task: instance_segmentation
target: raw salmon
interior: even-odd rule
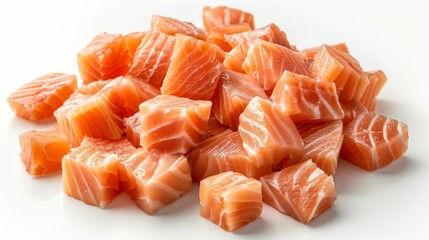
[[[59,129],[67,135],[68,140],[74,147],[78,145],[85,135],[91,137],[117,140],[121,138],[124,132],[123,119],[132,115],[138,111],[138,107],[140,103],[154,97],[160,93],[150,84],[138,80],[130,76],[125,77],[119,77],[111,81],[107,84],[99,91],[94,94],[82,94],[78,91],[75,96],[71,97],[65,104],[54,113],[58,124]]]
[[[196,147],[192,151],[188,156],[192,166],[193,172],[193,180],[199,182],[204,178],[228,171],[238,172],[246,176],[258,179],[262,176],[271,173],[271,166],[267,166],[257,167],[250,159],[243,147],[243,142],[238,132],[234,132],[228,128],[222,133],[209,138],[203,141]]]
[[[218,87],[212,100],[213,104],[213,110],[214,114],[220,123],[229,127],[234,130],[237,130],[239,123],[239,117],[249,102],[253,97],[258,96],[264,99],[268,99],[265,93],[259,85],[257,81],[250,76],[224,69],[221,75],[219,82]]]
[[[20,157],[26,167],[26,171],[32,175],[43,175],[62,170],[61,169],[61,161],[64,155],[68,153],[71,148],[66,139],[66,136],[56,128],[43,131],[32,131],[26,132],[20,135],[19,138],[21,149]]]
[[[124,119],[125,132],[127,139],[131,142],[133,146],[137,148],[140,147],[140,140],[142,132],[141,125],[141,116],[140,112],[136,112],[135,114],[129,117]]]
[[[135,150],[129,141],[124,138],[116,141],[85,137],[79,147],[74,148],[62,158],[63,180],[63,190],[68,195],[87,204],[104,208],[121,192],[119,169],[119,161],[124,160],[132,154]]]
[[[341,157],[359,167],[367,171],[373,171],[382,168],[386,166],[395,160],[399,159],[406,151],[408,147],[408,126],[394,119],[390,118],[371,112],[370,112],[360,114],[360,115],[344,128],[344,142],[341,151]]]
[[[48,73],[24,85],[7,97],[7,100],[11,108],[17,116],[32,121],[36,121],[48,118],[53,116],[53,112],[61,106],[64,102],[74,91],[77,87],[77,83],[76,76],[62,73]]]
[[[133,61],[128,73],[144,81],[148,82],[157,87],[160,88],[168,68],[176,39],[175,37],[161,32],[150,31],[146,33],[142,39],[140,44],[136,50]]]
[[[254,97],[249,103],[239,118],[239,125],[238,130],[243,141],[243,147],[251,158],[255,165],[259,167],[264,166],[270,166],[279,163],[283,158],[290,157],[293,159],[301,159],[303,151],[303,141],[290,117],[284,113],[271,102],[259,97]]]
[[[100,33],[87,46],[78,53],[78,61],[79,71],[84,84],[99,80],[108,80],[125,75],[128,71],[132,60],[132,56],[128,50],[127,43],[124,37],[120,34],[114,34]]]
[[[191,23],[168,17],[156,15],[153,15],[151,21],[151,30],[165,33],[171,35],[181,34],[193,37],[202,40],[206,40],[207,36],[207,32],[204,29],[198,28]]]
[[[130,196],[143,211],[151,215],[156,213],[163,207],[177,200],[182,195],[191,191],[192,185],[191,172],[187,160],[184,156],[176,156],[154,151],[149,152],[140,147],[130,156],[119,163],[124,169],[120,171],[125,173],[125,177],[121,177],[126,180],[126,186],[125,190],[129,190]]]
[[[314,164],[311,160],[310,160],[285,168],[279,172],[276,172],[261,178],[260,181],[262,185],[263,201],[279,211],[286,214],[303,223],[308,223],[314,218],[318,216],[331,207],[336,199],[336,192],[333,177],[327,175]]]
[[[310,159],[322,170],[328,175],[335,176],[337,169],[337,165],[343,140],[343,124],[341,120],[334,121],[320,124],[302,123],[297,125],[297,128],[304,142],[304,152],[301,162]],[[286,161],[284,165],[289,166],[293,164]]]
[[[380,92],[387,80],[387,78],[383,71],[379,70],[374,71],[366,72],[369,80],[369,84],[362,97],[359,102],[366,107],[369,111],[374,111],[375,109],[376,102],[376,98]]]
[[[239,24],[245,23],[249,25],[250,29],[254,29],[254,18],[253,14],[243,11],[239,9],[232,8],[225,6],[219,6],[214,8],[206,7],[203,8],[203,13],[202,17],[204,26],[207,31],[211,31],[214,28],[224,26]]]
[[[317,46],[319,47],[315,47],[304,49],[299,51],[301,55],[301,56],[304,60],[306,62],[307,66],[310,66],[312,63],[317,53],[321,50],[322,46]],[[348,48],[345,43],[337,43],[339,44],[330,45],[328,46],[335,48],[336,48],[346,53],[350,53],[349,52]]]
[[[249,75],[257,79],[264,91],[271,92],[280,77],[285,70],[310,77],[311,75],[304,63],[298,52],[293,51],[288,48],[271,42],[260,40],[256,40],[254,44],[248,49],[247,56],[242,66],[243,70]]]
[[[213,95],[217,85],[222,69],[222,64],[224,57],[224,53],[220,48],[213,44],[190,37],[182,35],[178,35],[174,48],[170,64],[163,82],[161,89],[162,94],[171,95],[199,100],[209,100]]]
[[[206,138],[212,136],[217,135],[221,133],[227,129],[228,127],[220,123],[213,114],[211,114],[209,119],[208,122]]]
[[[330,81],[335,83],[338,92],[340,100],[354,100],[358,101],[360,100],[369,84],[368,78],[366,74],[362,69],[358,61],[349,54],[342,51],[336,48],[323,45],[319,52],[317,53],[311,66],[312,75],[317,79]]]
[[[242,174],[229,171],[209,177],[201,181],[199,195],[201,208],[200,209],[200,215],[211,221],[227,231],[231,231],[244,226],[256,220],[261,214],[263,206],[261,188],[261,183],[254,179],[245,177]]]
[[[354,101],[340,101],[341,106],[344,112],[344,118],[342,119],[343,123],[344,127],[345,126],[348,124],[360,114],[364,112],[368,112],[368,111],[365,106],[363,106],[360,102]]]
[[[246,42],[243,43],[239,44],[236,46],[230,51],[229,51],[225,57],[223,64],[225,68],[238,72],[243,73],[247,73],[244,71],[242,66],[247,56],[247,53],[250,47],[250,45]]]
[[[318,80],[290,72],[286,70],[283,73],[277,83],[272,93],[271,98],[274,104],[278,104],[281,108],[281,110],[291,117],[295,122],[306,121],[327,121],[341,119],[344,117],[344,113],[338,100],[335,84],[324,80]]]
[[[124,36],[127,47],[129,53],[133,60],[136,51],[141,42],[141,41],[143,38],[147,33],[148,32],[132,32],[134,33],[130,33]]]
[[[245,32],[251,30],[251,28],[248,23],[243,23],[241,24],[221,26],[220,26],[212,28],[209,33],[206,41],[213,43],[217,45],[223,50],[228,53],[232,48],[228,42],[226,41],[225,36],[227,35]]]
[[[184,154],[197,145],[206,133],[208,120],[210,115],[212,103],[210,101],[194,100],[167,95],[160,95],[142,103],[140,107],[142,132],[140,145],[149,150],[157,150],[171,154]]]
[[[286,33],[279,28],[276,24],[272,23],[261,28],[253,30],[246,32],[232,34],[225,36],[226,41],[230,44],[231,47],[235,47],[239,44],[246,43],[252,44],[258,39],[264,40],[270,42],[278,44],[288,48],[292,48],[291,47],[286,36]]]

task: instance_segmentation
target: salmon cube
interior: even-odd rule
[[[97,206],[103,209],[120,194],[121,190],[119,161],[123,160],[135,152],[135,149],[128,140],[124,138],[116,141],[111,140],[97,139],[85,137],[79,147],[74,148],[67,154],[63,157],[62,164],[63,173],[62,177],[63,181],[63,189],[66,194],[89,205]]]
[[[283,159],[287,157],[294,159],[301,159],[303,151],[303,142],[292,120],[270,101],[255,96],[249,103],[239,118],[239,125],[238,130],[243,141],[243,147],[254,163],[258,167],[277,164]]]
[[[207,33],[204,29],[198,28],[189,22],[181,21],[177,19],[164,16],[153,15],[151,21],[151,30],[165,33],[171,35],[181,34],[193,37],[202,40],[206,40],[207,36]]]
[[[373,171],[385,167],[402,156],[406,151],[408,147],[408,126],[405,124],[391,118],[371,112],[367,112],[359,115],[350,123],[344,128],[344,142],[341,151],[341,157],[345,160],[367,171]]]
[[[192,187],[192,182],[190,169],[186,157],[182,156],[165,154],[157,151],[147,151],[142,148],[138,148],[135,153],[120,163],[123,169],[125,177],[120,178],[126,180],[126,187],[123,188],[129,191],[131,197],[136,203],[138,207],[148,214],[152,215],[159,211],[163,207],[175,201],[182,195],[191,191]]]
[[[253,14],[237,9],[224,6],[219,6],[214,8],[206,7],[203,8],[203,23],[206,30],[210,31],[214,28],[218,27],[227,26],[245,23],[249,25],[249,30],[254,28],[254,18]]]
[[[254,179],[245,177],[242,174],[229,171],[209,177],[201,181],[199,195],[201,208],[200,209],[200,215],[216,224],[227,231],[232,231],[251,223],[259,217],[262,211],[263,205],[262,201],[261,184],[260,182]]]
[[[44,131],[31,131],[24,133],[19,136],[19,140],[21,148],[20,156],[26,167],[27,172],[32,175],[43,175],[62,170],[61,169],[62,157],[70,151],[71,147],[68,143],[64,134],[57,129],[51,129]]]
[[[79,71],[84,84],[99,80],[108,80],[125,75],[128,71],[132,60],[132,56],[128,50],[127,42],[122,34],[113,34],[101,33],[96,36],[86,47],[79,52],[77,56],[78,60]]]
[[[74,92],[77,87],[77,83],[76,76],[62,73],[48,73],[24,85],[7,97],[7,100],[11,108],[17,116],[32,121],[36,121],[48,118],[53,116],[54,111],[58,109],[70,96]]]
[[[263,201],[279,211],[286,214],[303,223],[307,223],[324,212],[329,209],[336,199],[336,192],[333,177],[327,175],[321,170],[310,160],[285,168],[283,170],[265,176],[260,179],[262,185]]]
[[[154,98],[144,102],[140,106],[142,136],[141,134],[140,145],[149,150],[157,150],[171,154],[184,154],[190,150],[198,144],[206,133],[212,105],[211,101],[194,100],[167,95],[159,95]]]

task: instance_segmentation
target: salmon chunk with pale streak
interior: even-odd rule
[[[344,132],[344,142],[341,151],[341,157],[347,161],[367,171],[374,171],[388,165],[402,156],[406,151],[408,147],[408,126],[394,119],[370,112],[360,114],[360,115],[345,127]]]
[[[207,177],[228,171],[238,172],[248,177],[251,177],[256,179],[267,174],[271,173],[271,166],[267,166],[257,167],[249,157],[244,149],[242,140],[238,132],[227,129],[222,133],[206,139],[193,149],[188,156],[190,162],[193,170],[193,180],[198,182]]]
[[[206,178],[200,183],[200,188],[199,195],[201,208],[200,209],[200,215],[227,231],[232,231],[248,224],[256,220],[261,214],[263,206],[261,188],[261,183],[254,179],[245,177],[242,174],[229,171]]]
[[[257,79],[263,90],[270,93],[285,70],[310,77],[311,75],[299,53],[291,50],[288,48],[271,42],[260,40],[256,40],[254,44],[248,49],[247,56],[242,66],[243,70],[249,75]]]
[[[161,88],[161,93],[167,95],[172,95],[180,97],[184,97],[197,100],[207,100],[211,99],[215,91],[223,67],[222,63],[224,59],[224,52],[216,45],[190,37],[182,35],[178,35],[176,41],[169,66]]]
[[[365,106],[367,110],[372,111],[376,110],[375,109],[376,103],[376,97],[378,96],[387,80],[387,78],[383,71],[379,70],[375,70],[377,71],[371,71],[367,72],[367,75],[369,80],[369,84],[362,97],[359,101],[361,104]]]
[[[265,176],[260,179],[262,185],[263,201],[279,211],[286,214],[295,219],[303,223],[308,223],[314,218],[318,216],[331,207],[336,199],[336,192],[333,177],[327,175],[321,170],[310,160],[285,168],[283,170]]]
[[[213,43],[220,47],[223,51],[228,52],[232,49],[231,45],[226,41],[225,36],[227,35],[245,32],[252,30],[251,29],[248,23],[242,23],[242,24],[219,26],[211,29],[209,33],[206,41],[212,43]]]
[[[156,213],[165,206],[175,201],[181,196],[191,191],[192,187],[192,183],[191,174],[187,159],[183,156],[177,155],[171,155],[155,151],[147,151],[142,148],[138,148],[131,156],[120,162],[121,168],[121,172],[124,176],[120,178],[125,182],[124,189],[128,191],[131,197],[136,203],[138,207],[148,214],[152,215]]]
[[[104,208],[118,196],[121,191],[119,164],[118,162],[126,158],[133,153],[135,149],[128,140],[124,138],[116,141],[111,140],[97,139],[85,137],[79,147],[74,148],[62,158],[62,168],[63,190],[68,195],[87,204]]]
[[[248,24],[250,29],[254,29],[254,18],[253,14],[246,12],[242,10],[229,7],[225,6],[220,6],[216,7],[204,7],[202,17],[204,26],[207,31],[211,31],[214,28],[219,27],[240,24],[244,24],[242,23]]]
[[[196,27],[192,23],[183,21],[173,18],[164,16],[156,15],[152,15],[151,24],[151,30],[165,33],[170,35],[174,35],[181,34],[193,37],[202,40],[206,40],[207,36],[207,32],[203,29]]]
[[[243,146],[253,162],[258,167],[277,164],[284,158],[289,157],[292,159],[301,159],[303,151],[303,142],[297,130],[295,125],[288,115],[284,113],[271,102],[259,97],[254,97],[249,103],[239,118],[239,125],[238,130],[243,141]]]
[[[190,150],[198,144],[206,133],[212,105],[211,101],[194,100],[167,95],[159,95],[154,98],[144,102],[140,105],[141,123],[142,134],[141,135],[140,145],[149,150],[157,150],[171,154],[184,154]]]
[[[247,75],[224,69],[221,75],[217,89],[213,98],[212,97],[213,107],[212,111],[221,124],[228,126],[233,130],[237,130],[239,123],[239,116],[253,97],[258,96],[264,99],[268,99],[265,93],[259,85],[257,81],[251,77]]]
[[[339,102],[338,97],[334,83],[322,80],[316,81],[318,80],[294,73],[285,70],[277,83],[271,96],[273,103],[278,104],[284,112],[292,118],[295,122],[306,121],[319,121],[317,122],[329,121],[341,119],[344,117],[344,113]]]

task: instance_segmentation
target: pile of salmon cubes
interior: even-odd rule
[[[46,131],[31,131],[20,135],[21,157],[29,174],[42,175],[62,171],[63,190],[66,194],[87,204],[104,208],[122,192],[127,193],[146,214],[155,214],[163,207],[177,200],[192,189],[193,181],[199,183],[200,214],[228,232],[247,225],[259,217],[265,203],[302,223],[307,223],[331,207],[336,199],[335,177],[339,157],[367,171],[373,171],[384,167],[402,156],[407,151],[408,137],[407,125],[388,117],[375,113],[376,99],[387,79],[382,71],[364,71],[356,59],[351,56],[345,44],[325,45],[300,51],[289,43],[285,33],[274,23],[255,29],[253,15],[242,10],[221,6],[203,9],[204,30],[190,23],[163,16],[152,16],[151,30],[124,35],[100,33],[77,56],[82,84],[78,87],[77,76],[63,73],[49,73],[26,84],[8,97],[8,101],[17,116],[33,121],[56,117],[56,127]]]

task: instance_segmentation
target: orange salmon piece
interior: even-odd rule
[[[221,26],[215,27],[211,29],[206,40],[207,41],[215,44],[220,47],[223,51],[228,52],[232,49],[232,48],[228,42],[226,41],[225,36],[228,35],[238,33],[246,32],[251,30],[250,26],[246,23],[242,23],[242,24],[231,25]]]
[[[200,215],[214,223],[227,231],[232,231],[242,227],[256,220],[261,214],[263,206],[261,188],[261,183],[254,179],[245,177],[242,174],[229,171],[206,178],[201,181],[199,194],[200,202]]]
[[[370,111],[374,111],[375,109],[376,102],[376,98],[380,92],[387,80],[387,78],[383,71],[379,70],[374,71],[366,72],[369,80],[369,84],[362,97],[359,102],[363,105]]]
[[[154,151],[152,152],[147,151],[142,148],[138,148],[131,156],[120,162],[125,176],[121,178],[126,179],[126,185],[131,197],[136,203],[138,207],[151,216],[156,213],[163,207],[175,201],[181,196],[191,191],[192,187],[192,182],[190,169],[187,160],[184,156],[176,156]]]
[[[304,152],[301,162],[310,159],[317,165],[317,167],[325,172],[325,174],[335,176],[341,147],[343,140],[343,124],[341,120],[334,121],[320,124],[302,123],[297,125],[297,128],[304,142]],[[286,166],[289,166],[286,161]]]
[[[174,95],[180,97],[184,97],[196,100],[209,100],[213,95],[217,86],[218,81],[222,71],[222,63],[224,59],[224,53],[220,48],[213,44],[190,37],[182,35],[178,35],[176,41],[168,70],[164,79],[161,89],[161,93],[167,95]]]
[[[168,68],[176,39],[175,37],[161,32],[150,31],[143,37],[140,44],[136,50],[133,61],[128,73],[144,81],[148,82],[157,87],[160,88]]]
[[[125,77],[119,77],[111,81],[107,84],[99,91],[94,94],[82,94],[78,92],[74,94],[67,102],[54,113],[60,130],[66,134],[69,142],[74,146],[78,146],[85,135],[91,137],[116,140],[121,139],[124,131],[123,123],[123,119],[132,115],[138,111],[139,104],[159,94],[158,90],[149,84],[138,80],[130,76]]]
[[[225,68],[241,73],[246,73],[243,69],[243,64],[247,56],[247,53],[250,47],[250,45],[246,42],[239,44],[229,51],[225,57],[223,64]]]
[[[310,66],[312,63],[316,55],[321,49],[323,45],[321,46],[304,49],[299,51],[301,55],[301,56],[304,60],[306,62],[307,66]],[[339,44],[329,45],[328,45],[329,47],[336,48],[346,53],[350,53],[349,52],[348,48],[345,43],[337,43]]]
[[[125,42],[127,46],[128,51],[132,58],[133,60],[136,51],[141,42],[141,41],[143,38],[147,33],[148,32],[132,32],[134,33],[130,33],[124,36]]]
[[[286,33],[279,28],[278,26],[272,23],[261,28],[245,32],[240,33],[232,34],[225,36],[226,41],[230,44],[231,47],[234,47],[245,42],[251,44],[255,42],[258,39],[278,44],[288,48],[292,48],[291,47],[286,36]]]
[[[367,112],[359,115],[350,123],[344,128],[344,142],[341,151],[341,157],[347,161],[367,171],[374,171],[388,165],[392,162],[398,159],[407,151],[408,145],[408,126],[394,119],[390,118],[371,112]]]
[[[267,174],[271,173],[272,168],[269,166],[258,167],[252,162],[244,149],[242,140],[238,132],[234,132],[228,128],[222,133],[209,138],[203,141],[191,151],[188,157],[193,169],[193,180],[198,182],[210,176],[229,171],[238,172],[248,177],[251,177],[256,179]]]
[[[202,40],[206,40],[207,36],[207,32],[204,29],[198,28],[191,23],[168,17],[156,15],[152,15],[151,24],[151,30],[165,33],[169,35],[174,35],[181,34],[193,37]]]
[[[249,103],[239,118],[239,125],[238,130],[243,141],[243,147],[257,167],[266,166],[271,166],[278,163],[284,158],[289,157],[292,159],[301,159],[303,151],[303,142],[297,130],[295,125],[288,115],[285,114],[270,101],[255,96]]]
[[[44,131],[32,131],[26,132],[20,135],[19,138],[21,149],[20,157],[24,164],[25,164],[26,170],[30,175],[44,175],[59,171],[61,170],[61,163],[63,156],[69,152],[71,148],[66,139],[65,135],[57,129],[51,129]]]
[[[248,49],[247,56],[242,66],[243,70],[249,75],[257,79],[264,91],[268,92],[272,91],[276,83],[285,70],[310,77],[311,75],[304,63],[298,52],[293,51],[286,47],[273,43],[261,40],[256,40],[254,44]]]
[[[368,78],[366,74],[362,69],[358,61],[349,54],[342,51],[336,48],[323,45],[319,52],[316,55],[310,69],[313,76],[317,79],[330,81],[335,83],[340,99],[345,101],[352,100],[358,101],[360,100],[369,84]]]
[[[264,99],[268,99],[265,93],[259,85],[257,81],[250,76],[224,69],[219,80],[218,87],[213,98],[212,97],[213,106],[212,111],[221,124],[225,125],[236,131],[239,124],[239,116],[253,97],[258,96]]]
[[[213,28],[231,25],[242,24],[244,23],[249,25],[250,29],[254,29],[254,18],[253,14],[243,11],[239,9],[232,8],[225,6],[219,6],[212,8],[208,7],[204,7],[202,16],[203,20],[204,27],[207,31],[211,31]]]
[[[285,168],[283,170],[265,176],[260,179],[262,185],[263,201],[280,212],[284,213],[297,220],[303,223],[308,223],[314,218],[318,216],[331,207],[336,199],[336,192],[333,177],[327,175],[321,170],[310,160]]]
[[[174,154],[184,154],[190,150],[198,144],[206,133],[212,105],[211,101],[194,100],[167,95],[159,95],[149,100],[144,102],[140,106],[142,136],[141,134],[140,145],[149,150],[158,150],[165,153]]]
[[[291,117],[295,122],[306,121],[318,121],[320,122],[341,119],[344,117],[344,113],[338,99],[336,88],[334,83],[322,80],[318,81],[312,78],[290,72],[285,70],[276,85],[271,96],[271,98],[274,104],[278,104],[281,108],[281,110]]]
[[[142,132],[141,125],[141,116],[140,112],[136,112],[135,114],[127,118],[124,118],[125,133],[127,138],[132,144],[136,148],[140,147],[140,140]]]
[[[86,47],[79,52],[77,56],[78,60],[79,71],[84,84],[99,80],[107,80],[116,78],[116,77],[125,75],[128,71],[132,60],[132,55],[128,50],[126,39],[120,34],[113,34],[101,33],[96,36]]]
[[[348,124],[360,114],[364,112],[368,112],[368,111],[365,106],[364,107],[361,103],[354,101],[340,101],[341,106],[344,112],[344,117],[342,120],[343,122],[343,126],[346,126]]]
[[[8,96],[7,100],[11,108],[17,116],[32,121],[37,121],[48,118],[53,116],[53,112],[61,106],[77,88],[77,83],[76,76],[62,73],[48,73],[24,85]]]
[[[120,194],[121,190],[119,168],[119,161],[124,160],[134,152],[135,148],[125,138],[115,141],[85,137],[80,146],[74,148],[62,158],[63,180],[63,189],[66,194],[89,205],[97,206],[103,209]]]

